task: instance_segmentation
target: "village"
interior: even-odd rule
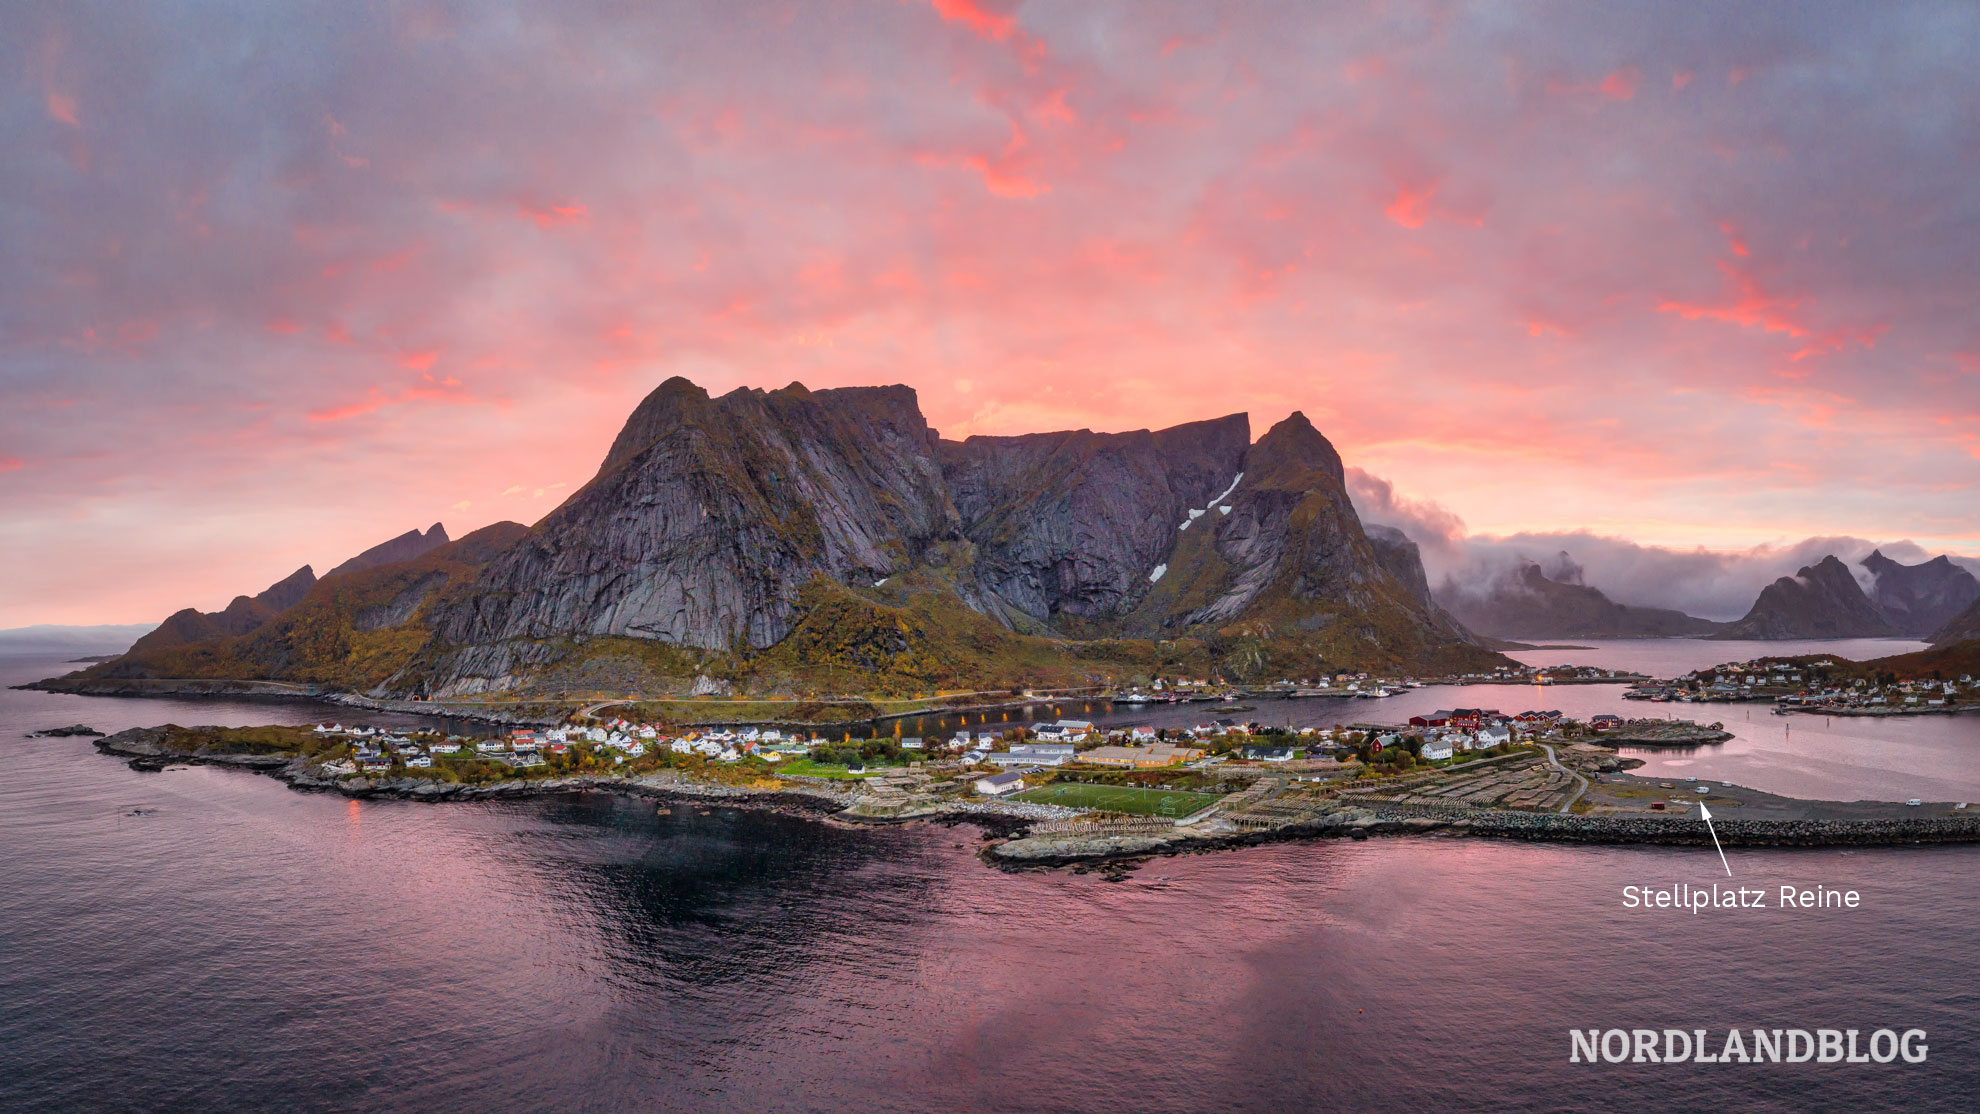
[[[1956,680],[1943,678],[1899,678],[1895,675],[1867,676],[1848,673],[1837,661],[1827,658],[1764,658],[1694,671],[1672,680],[1640,683],[1624,694],[1624,699],[1686,703],[1762,702],[1775,704],[1778,713],[1803,712],[1842,715],[1890,715],[1943,714],[1962,710],[1961,697],[1975,691],[1971,674],[1961,674]],[[1964,708],[1980,707],[1969,701]]]
[[[325,723],[312,728],[312,774],[354,792],[382,788],[551,784],[570,777],[649,779],[754,790],[794,789],[830,795],[853,818],[905,818],[960,809],[1075,824],[1090,835],[1124,823],[1141,832],[1151,823],[1190,827],[1219,816],[1219,827],[1258,825],[1260,815],[1298,819],[1283,803],[1260,812],[1265,803],[1288,795],[1314,803],[1410,774],[1419,775],[1519,756],[1557,766],[1550,745],[1573,746],[1585,761],[1615,763],[1599,741],[1630,723],[1609,713],[1578,722],[1553,709],[1510,714],[1487,708],[1457,708],[1411,717],[1407,723],[1293,729],[1212,717],[1185,728],[1098,724],[1067,718],[997,732],[961,730],[946,738],[822,736],[762,727],[683,729],[613,717],[543,728],[518,727],[488,738]]]
[[[1618,684],[1650,681],[1644,674],[1585,665],[1532,666],[1511,663],[1486,671],[1463,672],[1428,681],[1411,677],[1385,677],[1364,672],[1338,672],[1331,675],[1300,680],[1284,678],[1267,685],[1245,688],[1229,686],[1220,681],[1185,678],[1158,678],[1143,686],[1136,686],[1113,693],[1109,699],[1122,704],[1169,704],[1233,700],[1248,696],[1295,698],[1380,699],[1436,684],[1457,685],[1497,684],[1514,685],[1581,684]]]

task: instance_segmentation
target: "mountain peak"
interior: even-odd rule
[[[417,529],[413,529],[370,548],[336,567],[327,575],[333,576],[355,572],[383,565],[412,559],[448,543],[449,539],[442,524],[437,522],[424,533]]]
[[[1248,488],[1265,486],[1301,489],[1313,487],[1312,475],[1316,470],[1331,478],[1333,487],[1345,490],[1344,468],[1337,451],[1301,411],[1296,411],[1271,427],[1251,448],[1245,469]]]
[[[628,418],[601,465],[600,474],[612,471],[644,450],[709,403],[711,398],[705,389],[683,377],[673,376],[664,381],[643,399]]]
[[[1886,611],[1873,602],[1845,564],[1832,553],[1814,564],[1800,568],[1793,577],[1781,577],[1762,590],[1748,614],[1718,634],[1718,638],[1762,640],[1885,637],[1897,632]]]

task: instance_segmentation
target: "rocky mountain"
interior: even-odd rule
[[[1891,618],[1869,598],[1847,566],[1832,554],[1812,566],[1804,566],[1793,577],[1782,577],[1763,589],[1747,615],[1728,625],[1712,637],[1731,640],[1775,640],[1886,637],[1899,633]]]
[[[1494,578],[1482,591],[1463,589],[1447,580],[1437,596],[1440,603],[1468,628],[1493,637],[1507,639],[1610,639],[1708,636],[1720,628],[1721,624],[1673,610],[1632,606],[1615,602],[1600,590],[1582,582],[1578,567],[1563,553],[1556,558],[1553,578],[1537,563],[1528,560]]]
[[[1251,443],[1245,415],[1133,433],[1071,432],[944,441],[927,424],[909,387],[739,390],[717,397],[678,377],[661,385],[637,407],[592,479],[533,527],[438,544],[442,530],[406,534],[343,565],[277,620],[104,666],[101,675],[302,677],[384,694],[449,696],[483,691],[681,689],[738,684],[762,691],[924,691],[937,687],[1086,683],[1164,671],[1249,677],[1306,676],[1332,666],[1430,671],[1503,663],[1431,601],[1415,546],[1397,532],[1364,530],[1347,497],[1338,453],[1299,413]]]
[[[505,521],[406,559],[349,570],[314,581],[303,596],[248,630],[185,643],[137,645],[120,658],[80,673],[75,687],[153,677],[298,681],[357,691],[372,690],[413,663],[431,634],[423,613],[451,594],[471,589],[485,564],[521,539],[527,528]]]
[[[238,596],[221,612],[203,613],[190,607],[175,613],[131,645],[129,653],[143,655],[169,648],[248,634],[272,621],[304,599],[319,580],[307,564],[255,596]],[[329,576],[351,573],[412,559],[448,543],[443,525],[437,522],[424,533],[416,529],[372,547],[334,568]]]
[[[843,585],[873,585],[921,563],[942,564],[941,545],[961,541],[960,523],[935,458],[935,438],[906,387],[850,388],[812,392],[797,384],[775,392],[742,389],[716,399],[685,379],[673,378],[648,395],[630,418],[595,477],[486,569],[479,590],[434,617],[440,639],[461,649],[443,672],[457,678],[498,679],[541,659],[540,641],[568,636],[618,635],[702,650],[758,651],[779,642],[797,625],[800,592],[816,578]]]
[[[974,579],[986,600],[996,600],[1010,614],[1049,624],[1057,620],[1107,621],[1126,614],[1144,599],[1153,585],[1148,576],[1176,543],[1176,524],[1207,507],[1236,483],[1250,445],[1248,418],[1240,414],[1153,432],[1098,434],[1086,430],[1004,437],[977,437],[937,445],[942,474],[968,540],[975,545]]]
[[[1980,639],[1980,601],[1977,601],[1930,634],[1929,641],[1935,646],[1940,647],[1963,641]]]
[[[1364,529],[1377,560],[1388,573],[1414,597],[1427,606],[1436,606],[1422,559],[1420,549],[1400,528],[1379,524],[1365,524]]]
[[[1917,565],[1905,565],[1886,557],[1878,549],[1860,563],[1875,578],[1868,599],[1887,617],[1897,634],[1914,638],[1930,638],[1980,598],[1980,579],[1942,555]]]
[[[1334,447],[1297,411],[1250,446],[1238,481],[1204,508],[1191,508],[1176,524],[1178,539],[1166,561],[1150,572],[1153,590],[1122,623],[1123,632],[1148,637],[1173,637],[1191,631],[1214,630],[1238,644],[1234,656],[1253,659],[1258,672],[1297,671],[1315,661],[1359,661],[1388,665],[1489,658],[1466,631],[1440,613],[1417,583],[1420,556],[1396,534],[1372,541],[1348,500],[1341,461]]]
[[[449,543],[449,539],[442,524],[436,522],[424,533],[415,529],[372,547],[339,565],[326,576],[355,572],[387,564],[411,560]]]
[[[183,609],[170,616],[154,630],[135,641],[128,652],[139,654],[192,643],[245,634],[268,622],[304,598],[317,579],[310,566],[306,565],[254,596],[238,596],[221,612],[204,613],[192,608]]]

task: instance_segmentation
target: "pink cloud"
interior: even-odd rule
[[[1002,41],[1010,37],[1016,29],[1016,19],[1012,16],[991,11],[973,0],[929,0],[930,5],[944,20],[960,24],[975,34],[994,41]]]
[[[0,333],[10,339],[0,445],[37,463],[84,443],[97,454],[8,497],[8,518],[72,554],[93,548],[67,516],[84,504],[145,524],[142,607],[215,606],[308,560],[331,563],[451,507],[493,517],[504,477],[580,482],[645,389],[677,372],[715,389],[907,381],[945,433],[1152,427],[1245,408],[1260,428],[1295,408],[1315,417],[1349,460],[1450,505],[1478,530],[1566,527],[1620,517],[1681,542],[1804,528],[1980,537],[1944,485],[1973,482],[1974,426],[1940,419],[1980,411],[1980,377],[1961,370],[1980,282],[1961,256],[1976,140],[1965,118],[1928,109],[1980,97],[1975,76],[1863,13],[1707,27],[1692,15],[1639,35],[1593,7],[1505,26],[1460,2],[1426,21],[1399,7],[1224,9],[1101,1],[1075,7],[948,1],[857,6],[826,21],[797,8],[635,6],[608,19],[555,8],[476,53],[477,13],[342,38],[275,17],[325,63],[313,84],[273,73],[214,74],[189,65],[215,31],[197,15],[67,41],[58,53],[13,59],[31,94],[71,96],[87,129],[38,111],[3,119],[17,212],[0,265]],[[215,519],[270,522],[269,536],[321,538],[322,554],[256,536],[229,540],[270,567],[209,567],[171,524]],[[92,599],[52,563],[0,594],[1,626],[50,600]],[[1756,79],[1727,94],[1728,57],[1760,74],[1791,60],[1795,89]],[[666,65],[625,53],[627,41],[677,43]],[[289,509],[298,483],[326,493],[305,523]]]

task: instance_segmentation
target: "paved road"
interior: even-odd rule
[[[1549,762],[1557,769],[1576,779],[1580,787],[1559,809],[1560,814],[1567,814],[1572,807],[1589,788],[1589,783],[1586,778],[1562,765],[1558,760],[1552,747],[1541,742],[1540,748],[1546,752]]]

